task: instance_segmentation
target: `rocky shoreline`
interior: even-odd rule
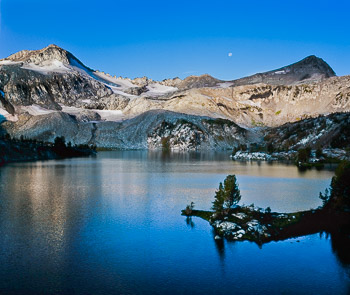
[[[199,217],[209,222],[214,229],[215,239],[220,239],[225,238],[232,241],[250,241],[260,245],[273,241],[285,240],[289,238],[312,234],[323,231],[331,231],[338,230],[344,226],[348,226],[350,221],[350,212],[337,212],[321,209],[288,213],[269,212],[269,210],[264,210],[252,206],[246,207],[237,207],[228,211],[224,215],[219,215],[213,211],[193,210],[190,212],[182,211],[182,215],[187,216],[186,218]]]
[[[319,198],[323,201],[323,206],[311,210],[289,213],[284,213],[272,212],[268,206],[266,209],[256,208],[253,204],[249,206],[238,206],[241,197],[235,175],[228,175],[225,180],[224,184],[220,183],[219,188],[215,193],[215,198],[212,207],[213,211],[194,210],[194,202],[186,206],[186,209],[182,210],[182,214],[191,220],[193,216],[202,218],[210,223],[214,230],[216,240],[224,238],[235,241],[250,241],[261,245],[265,243],[311,234],[324,231],[329,232],[339,232],[343,231],[348,232],[350,227],[350,162],[344,161],[339,164],[331,181],[330,187],[324,193],[320,193]]]
[[[232,160],[239,161],[271,161],[296,162],[298,151],[294,150],[288,150],[290,151],[272,152],[274,153],[260,152],[238,151],[230,156]],[[307,164],[328,163],[332,163],[335,161],[345,161],[343,160],[350,161],[350,154],[348,150],[336,148],[332,149],[323,149],[322,152],[323,155],[320,157],[315,156],[315,151],[312,151],[312,156],[308,160]]]

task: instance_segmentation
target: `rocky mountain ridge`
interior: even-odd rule
[[[311,83],[316,82],[332,77],[337,76],[333,70],[324,60],[313,55],[311,55],[296,63],[283,67],[270,71],[263,73],[258,73],[251,76],[231,81],[234,86],[257,84],[259,83],[275,85],[287,85]]]
[[[55,134],[66,137],[74,143],[93,143],[100,147],[119,148],[158,148],[165,144],[178,149],[213,148],[229,148],[241,141],[248,142],[261,141],[261,136],[255,132],[253,128],[272,127],[329,114],[350,111],[350,76],[336,77],[334,71],[321,59],[314,56],[308,57],[297,63],[271,71],[232,81],[222,81],[214,78],[209,75],[191,76],[183,80],[177,78],[160,81],[154,81],[146,77],[133,79],[121,78],[88,68],[71,53],[55,45],[51,45],[43,49],[35,51],[22,51],[0,60],[0,119],[7,120],[3,125],[11,135],[16,137],[21,135],[46,141],[52,141]],[[238,131],[228,126],[211,128],[202,122],[203,118],[218,120],[224,119],[247,131],[245,135],[236,137]],[[130,129],[135,139],[129,138]],[[187,144],[185,140],[190,140],[192,144]]]

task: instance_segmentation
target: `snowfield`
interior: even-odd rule
[[[33,105],[29,106],[22,106],[21,109],[22,111],[27,112],[32,115],[35,116],[50,114],[51,113],[56,112],[55,110],[51,110],[43,108],[37,105]]]
[[[158,96],[163,95],[168,93],[177,91],[178,89],[179,88],[163,85],[162,85],[158,83],[154,83],[147,86],[148,91],[142,94],[144,96]]]
[[[73,71],[67,67],[61,62],[57,60],[52,60],[54,61],[46,62],[41,66],[31,63],[26,63],[20,68],[38,72],[42,74],[46,74],[54,72],[61,73],[65,73],[71,71]]]
[[[111,121],[118,122],[124,119],[124,115],[122,111],[118,110],[108,110],[86,109],[80,108],[67,106],[60,104],[62,108],[62,112],[67,113],[71,115],[76,115],[87,112],[96,113],[101,117],[101,121]],[[29,106],[23,106],[19,108],[23,112],[27,112],[33,116],[38,116],[45,115],[60,111],[46,109],[40,106],[36,105]],[[11,116],[6,110],[0,108],[0,115],[3,115],[6,119],[10,121],[17,120],[17,116],[15,117]]]
[[[118,110],[105,110],[89,109],[85,109],[74,107],[67,106],[60,104],[62,108],[62,112],[69,113],[67,114],[75,115],[79,114],[84,111],[85,112],[94,112],[100,115],[102,121],[112,121],[117,122],[123,120],[124,116],[122,111]]]
[[[8,122],[9,121],[15,122],[19,120],[18,119],[17,115],[14,116],[9,113],[4,109],[2,108],[0,108],[0,118],[1,120],[1,116],[5,118]]]

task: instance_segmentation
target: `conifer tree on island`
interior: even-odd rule
[[[240,190],[239,191],[237,180],[235,175],[228,175],[224,181],[224,186],[221,182],[219,185],[219,189],[216,191],[215,195],[215,199],[213,203],[212,209],[216,212],[218,213],[222,213],[225,209],[230,209],[234,207],[240,201],[241,197]]]
[[[219,213],[223,212],[224,206],[224,200],[225,202],[224,193],[224,189],[222,183],[220,181],[219,188],[215,193],[215,197],[212,208],[215,212]]]

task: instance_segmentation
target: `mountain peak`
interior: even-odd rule
[[[255,84],[260,83],[278,85],[289,85],[301,83],[314,82],[320,81],[324,79],[332,77],[336,75],[332,68],[322,59],[314,55],[311,55],[295,63],[270,71],[262,73],[257,73],[257,74],[232,81],[236,86],[241,85]]]
[[[59,61],[67,65],[73,65],[71,64],[83,66],[88,69],[85,65],[70,52],[54,44],[51,44],[46,47],[42,49],[38,50],[23,50],[13,54],[3,60],[8,60],[16,62],[31,63],[37,65],[42,66],[55,60]]]
[[[300,61],[285,67],[283,68],[290,69],[299,70],[299,71],[303,69],[317,72],[317,70],[319,74],[323,74],[326,78],[331,77],[336,75],[332,68],[321,58],[318,57],[314,55],[310,55]]]

